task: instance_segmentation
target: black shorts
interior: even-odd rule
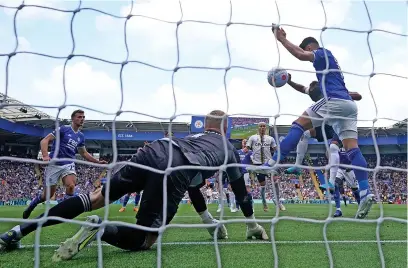
[[[324,130],[325,131],[327,140],[333,139],[331,140],[333,141],[340,141],[338,135],[337,135],[332,127],[332,126],[326,124]],[[315,139],[319,142],[323,142],[324,140],[324,138],[321,126],[315,128],[316,134],[316,135]]]
[[[145,169],[141,167],[136,167],[129,165],[124,165],[114,172],[110,181],[109,198],[112,202],[119,199],[125,194],[131,192],[139,192],[143,190],[143,194],[136,217],[138,225],[155,228],[161,227],[163,220],[163,188],[164,174],[157,173]],[[167,178],[167,208],[166,225],[170,222],[177,212],[178,206],[182,199],[190,184],[191,180],[198,171],[192,170],[178,170],[171,173]],[[169,142],[158,140],[140,150],[128,161],[141,165],[164,171],[168,166],[169,146]],[[188,161],[177,147],[173,146],[173,160],[172,167],[185,165],[189,165]],[[104,185],[101,193],[105,196],[107,185]]]
[[[268,177],[269,179],[270,175],[268,175],[261,173],[256,173],[256,176],[259,183],[265,182],[267,177]],[[258,166],[262,166],[260,165],[255,165]]]

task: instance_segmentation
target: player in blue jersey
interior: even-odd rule
[[[57,161],[52,165],[48,165],[45,170],[45,185],[50,187],[50,197],[54,196],[59,180],[61,179],[65,187],[65,194],[64,199],[74,196],[76,181],[75,163],[69,159],[74,159],[77,152],[86,160],[95,163],[99,163],[104,164],[108,162],[104,161],[100,161],[91,156],[87,151],[85,147],[85,139],[83,134],[79,129],[83,126],[85,118],[84,111],[80,110],[75,110],[71,115],[72,125],[64,125],[59,127],[60,142],[59,146],[58,155],[55,155],[56,149],[56,137],[57,133],[55,130],[42,139],[40,143],[43,161],[49,161],[53,158],[65,158],[65,160]],[[46,191],[43,191],[42,194],[38,195],[32,200],[30,204],[23,213],[23,218],[27,219],[36,206],[46,200]],[[48,154],[48,146],[51,141],[53,141],[50,154]]]
[[[129,193],[125,195],[123,201],[122,206],[119,211],[120,212],[124,212],[126,209],[127,204],[130,198],[132,193]],[[134,206],[133,211],[136,212],[138,211],[138,208],[139,202],[141,198],[141,193],[135,193]]]
[[[335,176],[331,176],[329,180],[331,184],[335,185],[334,192],[334,198],[336,207],[336,211],[332,217],[341,217],[342,213],[340,205],[341,201],[341,195],[344,195],[344,180],[350,189],[351,188],[353,192],[353,196],[354,196],[358,204],[360,204],[360,198],[359,194],[358,185],[356,182],[356,177],[354,172],[352,169],[341,166],[337,169],[337,173]],[[345,150],[342,148],[339,152],[340,164],[343,165],[352,165]]]
[[[339,154],[341,143],[339,139],[332,126],[328,125],[325,125],[324,130],[321,126],[314,128],[305,131],[301,139],[297,145],[296,152],[297,153],[296,160],[296,165],[303,165],[303,160],[308,148],[308,143],[311,138],[315,139],[319,142],[323,142],[324,138],[323,131],[326,135],[326,139],[330,141],[329,151],[329,155],[328,159],[331,166],[330,171],[330,176],[335,177],[337,173],[338,167],[340,161]],[[325,97],[319,85],[318,81],[312,81],[308,87],[294,82],[292,78],[291,74],[289,74],[288,85],[300,92],[309,96],[313,102],[317,102]],[[297,167],[291,167],[286,170],[285,173],[290,174],[295,174],[300,175],[301,169]],[[355,92],[348,92],[352,99],[358,101],[362,99],[362,97],[359,93]],[[333,189],[334,185],[329,184],[327,188]]]
[[[368,179],[368,172],[359,168],[367,168],[367,163],[358,145],[357,119],[358,109],[356,104],[350,96],[345,84],[343,74],[335,57],[329,50],[321,47],[316,39],[312,37],[305,38],[299,46],[292,44],[286,37],[286,33],[283,29],[276,27],[272,28],[277,39],[293,56],[302,61],[308,61],[312,62],[316,72],[317,79],[325,97],[308,108],[302,115],[306,117],[300,117],[294,122],[287,135],[280,144],[280,160],[283,160],[296,146],[305,131],[317,127],[322,126],[323,118],[326,124],[331,125],[342,142],[352,164],[357,167],[354,171],[358,181],[361,201],[355,217],[360,219],[365,218],[370,210],[374,200],[374,195],[370,193]],[[272,159],[265,163],[265,167],[273,167],[278,161],[278,153],[275,153]],[[323,74],[327,68],[330,70]],[[274,172],[273,170],[266,173]]]

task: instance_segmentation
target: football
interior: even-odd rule
[[[267,78],[268,82],[271,86],[279,88],[280,87],[284,86],[287,82],[289,78],[288,72],[284,69],[279,68],[272,68],[268,73]]]

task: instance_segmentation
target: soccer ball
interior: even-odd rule
[[[285,69],[281,69],[273,68],[268,72],[267,77],[268,82],[271,86],[279,88],[280,87],[284,86],[287,82],[289,77],[288,73]]]

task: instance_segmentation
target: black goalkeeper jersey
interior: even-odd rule
[[[192,165],[212,167],[220,166],[224,164],[225,157],[227,157],[227,164],[240,163],[240,159],[237,149],[226,139],[226,150],[224,147],[224,143],[223,139],[225,139],[221,134],[214,132],[207,131],[203,133],[193,134],[183,138],[174,138],[173,141]],[[226,169],[230,182],[240,178],[242,175],[241,171],[239,167],[230,167]],[[211,170],[201,170],[203,178],[209,178],[217,171]]]

